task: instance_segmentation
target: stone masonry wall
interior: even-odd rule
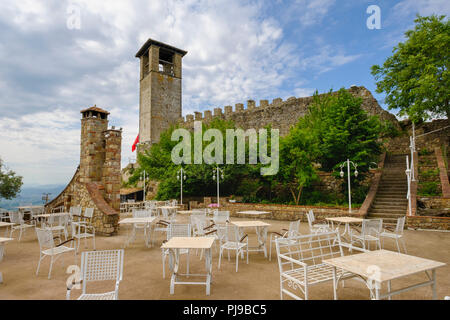
[[[122,141],[121,131],[112,129],[105,132],[105,161],[103,166],[102,181],[105,191],[105,199],[112,208],[116,210],[120,210],[120,197],[121,175],[121,139]]]
[[[82,182],[100,181],[102,176],[102,168],[105,158],[104,147],[102,141],[104,132],[108,127],[108,119],[90,118],[83,118],[81,122],[80,161],[80,173]]]
[[[187,114],[185,118],[181,118],[180,123],[189,129],[193,129],[194,120],[207,122],[216,117],[228,120],[233,120],[237,127],[244,129],[254,128],[258,129],[271,124],[273,129],[280,129],[280,135],[287,134],[291,126],[295,124],[299,118],[305,116],[308,110],[308,106],[313,102],[313,97],[298,98],[292,97],[284,101],[280,98],[275,98],[270,105],[267,100],[261,100],[258,108],[254,100],[247,100],[247,109],[244,109],[244,105],[241,103],[236,104],[234,112],[232,106],[225,106],[223,114],[221,108],[215,108],[213,114],[211,110],[204,111],[203,115],[199,112],[195,112],[195,116]],[[397,120],[395,116],[381,108],[370,92],[365,87],[353,87],[347,90],[353,94],[363,98],[362,108],[367,111],[370,115],[377,115],[383,120],[390,120],[397,126]]]

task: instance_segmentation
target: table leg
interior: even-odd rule
[[[267,250],[266,246],[267,236],[267,227],[256,227],[257,241],[258,239],[259,248],[262,247],[263,249],[265,258],[267,258]]]
[[[213,249],[209,248],[205,250],[205,265],[207,274],[206,275],[206,295],[210,295],[210,288],[212,273],[212,265],[211,260],[212,262],[211,253],[212,250]]]
[[[437,300],[436,283],[436,269],[433,269],[432,272],[432,298],[433,300]]]
[[[374,281],[375,285],[375,300],[380,300],[380,292],[381,284],[377,282]]]
[[[170,249],[169,254],[173,256],[173,259],[171,264],[169,261],[169,267],[172,263],[172,273],[170,285],[170,294],[174,294],[174,288],[178,270],[179,266],[179,249]],[[170,260],[170,255],[169,258]]]
[[[337,282],[336,271],[336,267],[333,266],[332,268],[333,272],[333,288],[334,296],[334,300],[337,300]]]
[[[388,293],[389,294],[390,294],[391,290],[391,282],[390,279],[387,283]],[[388,296],[388,300],[391,300],[391,296],[390,295]]]

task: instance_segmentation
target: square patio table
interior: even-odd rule
[[[126,218],[119,221],[118,223],[124,225],[129,224],[133,225],[138,224],[145,224],[145,229],[149,229],[151,225],[156,218],[157,217],[141,217],[137,218],[132,217],[134,218]],[[131,235],[129,234],[125,243],[125,247],[127,247],[130,243],[134,241],[136,236],[135,232],[132,232]],[[148,237],[144,237],[146,246],[149,247],[149,243],[150,233],[152,232],[149,231]]]
[[[258,243],[257,247],[248,248],[250,252],[260,252],[260,251],[264,252],[264,255],[267,259],[267,249],[266,244],[267,238],[268,228],[270,224],[261,221],[254,220],[250,221],[233,221],[230,223],[238,227],[240,231],[240,235],[243,236],[243,229],[249,227],[255,227]]]
[[[0,221],[0,228],[3,227],[4,227],[6,228],[5,233],[5,237],[8,233],[8,228],[14,225],[14,223],[6,222],[4,222]]]
[[[0,263],[3,259],[4,249],[4,244],[13,240],[15,239],[11,238],[6,238],[0,237]],[[1,270],[0,273],[0,284],[3,283],[3,276]]]
[[[358,224],[362,223],[364,219],[360,218],[350,217],[329,217],[325,219],[331,222],[332,226],[332,229],[334,229],[334,222],[338,223],[337,224],[337,229],[339,226],[339,225],[343,223],[344,225],[344,231],[341,235],[342,237],[346,235],[344,234],[350,234],[350,224],[354,223],[358,223]]]
[[[363,279],[371,294],[371,298],[377,300],[387,298],[390,300],[393,295],[399,294],[417,288],[425,286],[431,286],[433,299],[437,299],[436,292],[436,269],[446,265],[444,263],[396,252],[385,250],[376,250],[358,254],[323,260],[324,263],[333,267],[333,279],[334,299],[337,299],[337,292],[338,283],[340,279],[336,277],[336,269],[338,268],[357,275]],[[424,271],[429,281],[418,283],[411,286],[392,291],[391,288],[391,281],[400,278],[416,274]],[[387,282],[387,292],[383,294],[380,293],[382,283]]]
[[[160,247],[163,249],[169,249],[169,264],[172,274],[170,284],[170,294],[174,294],[174,286],[179,284],[194,285],[206,285],[206,295],[210,295],[210,288],[212,273],[212,246],[215,240],[215,237],[172,237]],[[184,276],[183,275],[178,272],[179,268],[180,249],[203,249],[205,252],[205,262],[206,274],[183,274],[186,276],[201,276],[205,277],[205,281],[184,281],[180,280],[180,276]]]

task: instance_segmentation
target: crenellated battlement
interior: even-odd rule
[[[279,128],[281,134],[287,133],[290,127],[298,121],[298,118],[304,116],[308,110],[308,106],[313,102],[313,97],[289,97],[288,99],[274,98],[270,104],[268,100],[260,100],[257,106],[255,100],[248,100],[246,104],[240,103],[236,103],[234,107],[228,105],[223,108],[214,108],[213,111],[207,110],[203,112],[195,112],[179,119],[179,123],[183,126],[192,129],[194,121],[201,121],[208,122],[215,118],[219,118],[227,120],[233,120],[238,127],[247,128],[261,128],[271,123],[272,128]],[[360,87],[352,86],[349,90],[353,95],[363,97],[363,102],[362,106],[370,115],[379,115],[381,119],[397,122],[395,116],[381,108],[370,92],[364,87]]]

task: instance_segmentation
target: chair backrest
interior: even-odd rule
[[[401,235],[403,234],[405,224],[406,216],[404,216],[402,217],[397,219],[397,222],[395,232],[396,234]]]
[[[55,246],[54,241],[54,236],[52,230],[47,229],[43,228],[35,228],[40,248],[41,251],[45,249],[52,248],[56,247]]]
[[[133,213],[132,213],[134,218],[139,218],[150,217],[151,215],[151,210],[139,210],[133,209]]]
[[[168,220],[170,218],[169,215],[170,214],[168,209],[166,208],[161,208],[162,218],[166,220]]]
[[[229,221],[230,213],[229,211],[215,211],[213,215],[213,219],[214,223],[219,224],[227,223]]]
[[[127,202],[130,203],[135,203],[135,200],[133,199],[128,199]]]
[[[219,239],[223,242],[232,242],[236,243],[240,241],[240,236],[239,231],[237,226],[229,224],[225,225],[223,225],[217,228],[217,235]]]
[[[277,238],[275,241],[280,273],[293,268],[292,262],[281,258],[285,257],[301,261],[309,266],[321,264],[323,260],[343,256],[343,250],[341,245],[340,236],[337,231],[333,231],[329,232],[326,232],[314,234],[302,235],[290,238],[291,241],[283,241],[283,238]],[[295,269],[299,266],[294,265]]]
[[[75,216],[73,215],[81,216],[82,212],[82,207],[80,206],[73,206],[75,207],[70,207],[69,214],[70,212],[70,216]]]
[[[83,281],[83,294],[86,290],[86,286],[87,282],[96,281],[103,281],[114,280],[117,282],[122,280],[123,272],[123,265],[124,249],[117,249],[115,250],[91,251],[82,252],[81,263],[81,278]]]
[[[30,210],[32,216],[42,214],[44,213],[44,208],[43,206],[41,207],[35,207],[31,208],[31,212]]]
[[[196,236],[203,236],[205,233],[206,224],[206,219],[199,218],[195,216],[191,217],[191,221],[190,221],[193,231]]]
[[[300,235],[299,228],[300,224],[300,220],[298,220],[296,221],[290,222],[289,227],[289,229],[287,235],[288,238],[294,237]]]
[[[11,223],[18,224],[24,224],[23,215],[20,211],[13,211],[9,212],[9,218]]]
[[[314,214],[312,210],[309,210],[306,214],[308,222],[309,228],[312,229],[313,227],[313,223],[315,220]]]
[[[378,234],[381,232],[382,228],[382,219],[364,219],[362,224],[362,228],[361,235],[366,236],[373,236],[378,237]]]
[[[167,234],[167,240],[171,239],[173,237],[191,237],[191,225],[189,224],[179,224],[171,223],[169,227]]]
[[[91,219],[93,216],[94,212],[94,208],[85,208],[84,215],[85,218],[87,218]]]

